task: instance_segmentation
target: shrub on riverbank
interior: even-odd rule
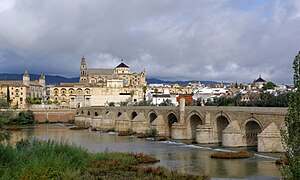
[[[23,111],[19,112],[18,116],[15,118],[14,118],[11,116],[10,122],[9,120],[8,124],[16,124],[20,125],[31,124],[35,124],[36,122],[33,112],[34,111],[28,110],[25,111]]]
[[[216,152],[212,154],[211,153],[211,158],[229,159],[233,159],[248,158],[252,156],[253,154],[250,152],[243,150],[242,151],[234,152]]]
[[[150,156],[143,154],[110,152],[96,153],[89,153],[84,149],[73,145],[69,145],[65,143],[57,143],[53,141],[44,141],[34,140],[30,141],[26,140],[22,140],[16,144],[16,148],[9,146],[0,145],[0,177],[4,179],[144,179],[142,178],[151,179],[204,179],[208,177],[204,176],[185,175],[174,172],[171,172],[164,168],[158,167],[152,167],[138,166],[141,164],[158,162],[157,160]]]
[[[288,165],[289,164],[287,156],[282,156],[274,162],[276,163],[274,164],[279,165]]]
[[[82,126],[75,126],[73,127],[68,128],[71,130],[81,130],[88,129],[88,127]]]
[[[153,128],[149,129],[151,130],[146,130],[146,132],[142,134],[138,134],[137,137],[140,138],[150,138],[148,137],[156,138],[158,136],[158,132],[157,129]]]

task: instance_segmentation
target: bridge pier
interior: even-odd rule
[[[146,118],[143,112],[142,112],[138,114],[131,122],[132,131],[138,133],[145,133],[148,129],[149,131],[149,127],[150,123],[146,121]]]
[[[91,124],[92,128],[100,128],[101,126],[101,121],[102,117],[100,116],[96,116],[92,118],[92,123]]]
[[[158,115],[155,119],[150,125],[151,128],[153,128],[157,129],[159,137],[160,136],[168,136],[168,132],[166,130],[165,122],[163,116],[164,115]]]
[[[187,138],[186,124],[178,123],[174,123],[172,126],[171,135],[172,139],[180,140],[184,139],[188,139]]]
[[[236,147],[247,146],[245,140],[245,136],[243,132],[242,132],[240,127],[237,121],[233,121],[223,130],[222,135],[222,145],[226,147]]]
[[[213,143],[212,133],[213,129],[209,124],[204,124],[206,125],[202,125],[199,127],[198,125],[196,132],[196,141],[201,144],[206,144]]]
[[[113,112],[107,112],[104,116],[102,120],[101,121],[101,129],[104,130],[110,130],[115,129],[115,124],[116,114]]]
[[[127,112],[123,112],[115,121],[115,131],[127,131],[131,129],[131,121],[129,117]]]
[[[85,125],[86,117],[85,116],[77,115],[75,117],[75,125],[80,126],[84,126]]]
[[[258,152],[284,152],[283,144],[282,142],[282,138],[280,132],[278,128],[274,122],[272,122],[262,133],[258,135]]]

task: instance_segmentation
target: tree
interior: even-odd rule
[[[164,101],[160,103],[159,106],[173,106],[173,104],[171,100],[172,99],[165,99],[167,100],[162,100]]]
[[[115,102],[110,102],[107,104],[111,107],[114,107],[115,106]]]
[[[144,99],[145,100],[146,100],[146,96],[147,86],[143,86]]]
[[[268,82],[264,84],[262,88],[264,89],[262,90],[273,89],[277,86],[272,82]]]
[[[289,102],[288,112],[285,121],[286,130],[283,131],[283,135],[285,143],[286,156],[287,156],[289,164],[282,167],[282,173],[284,177],[284,179],[300,179],[300,123],[300,51],[297,56],[295,58],[293,63],[294,73],[294,85],[296,89],[296,91],[290,95]]]

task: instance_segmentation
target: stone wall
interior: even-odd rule
[[[48,110],[44,109],[46,110],[33,110],[35,118],[38,122],[46,122],[44,121],[48,120],[48,122],[67,122],[70,120],[75,118],[76,110],[74,109],[54,109]]]

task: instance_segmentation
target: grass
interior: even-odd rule
[[[208,176],[198,176],[178,173],[170,171],[162,167],[153,167],[145,166],[145,164],[151,164],[157,162],[158,160],[146,154],[108,152],[96,153],[90,153],[80,147],[61,142],[33,140],[22,140],[17,143],[15,148],[8,145],[0,145],[0,179],[208,179]]]
[[[235,159],[248,158],[253,156],[254,155],[250,152],[243,150],[242,151],[234,152],[216,152],[212,154],[211,153],[211,158],[227,159]]]

